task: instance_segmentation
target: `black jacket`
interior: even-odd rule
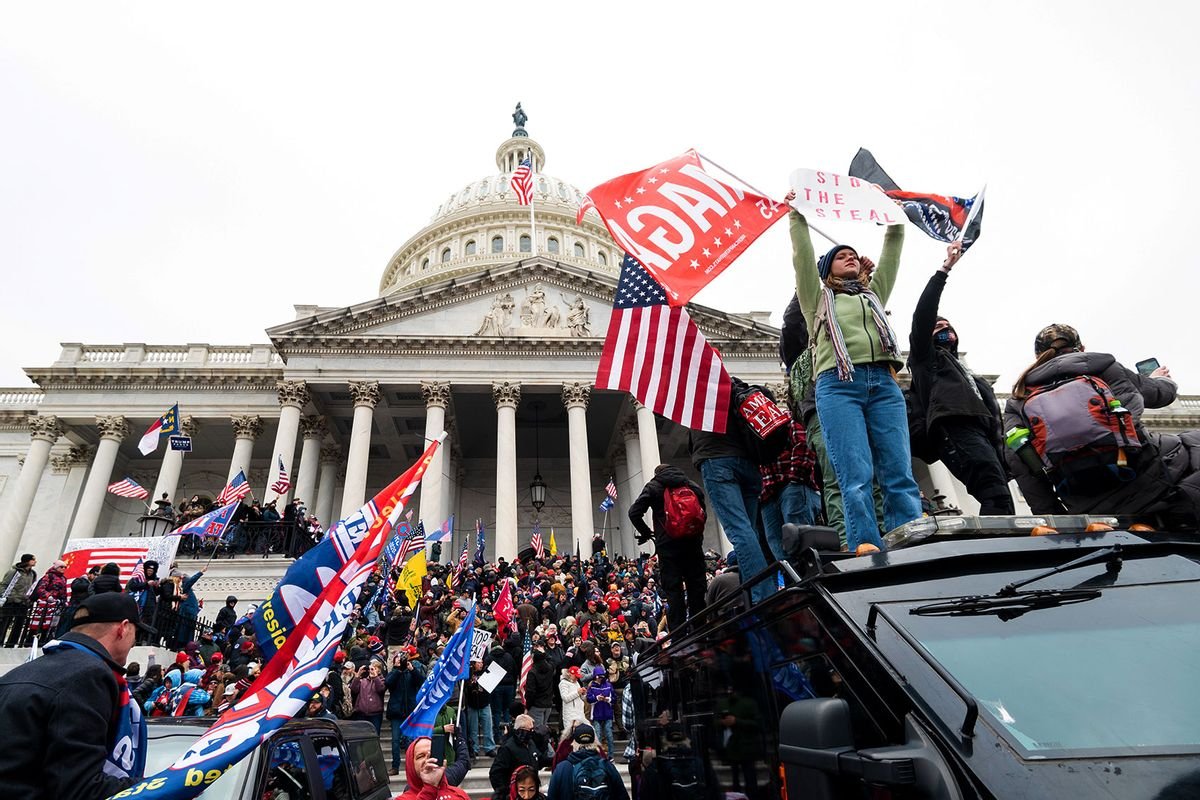
[[[95,640],[78,633],[67,633],[61,639],[84,646],[95,655],[72,648],[54,650],[0,677],[0,729],[9,732],[0,751],[0,796],[36,800],[101,800],[133,783],[104,774],[103,767],[111,747],[112,726],[118,709],[118,685],[113,671],[122,669]]]
[[[1101,378],[1132,415],[1140,437],[1147,443],[1137,460],[1138,477],[1114,491],[1107,488],[1092,495],[1075,494],[1064,499],[1069,513],[1126,514],[1163,510],[1156,505],[1163,495],[1185,475],[1196,470],[1195,460],[1200,459],[1200,447],[1190,455],[1181,437],[1171,435],[1150,435],[1144,429],[1140,420],[1145,408],[1162,408],[1175,400],[1176,385],[1169,379],[1144,377],[1124,367],[1110,354],[1091,352],[1070,352],[1055,357],[1031,371],[1026,379],[1026,387],[1031,388],[1083,375]],[[1032,473],[1012,450],[1006,450],[1007,461],[1032,511],[1037,514],[1062,513],[1064,509],[1046,476]],[[1022,414],[1024,402],[1011,397],[1005,405],[1004,430],[1026,425]]]
[[[532,734],[523,737],[519,736],[517,731],[512,731],[497,748],[497,754],[489,769],[489,779],[494,791],[493,797],[504,800],[509,797],[509,785],[512,773],[521,765],[531,766],[535,771],[540,769],[541,765]],[[524,737],[524,744],[519,740]]]
[[[543,653],[535,653],[533,664],[527,679],[525,695],[527,708],[552,708],[555,704],[557,685],[557,672],[548,657]]]
[[[711,458],[732,457],[751,459],[741,432],[742,423],[732,402],[731,401],[727,422],[726,433],[721,434],[698,430],[689,430],[689,450],[693,465],[698,469],[702,462]],[[651,474],[657,465],[643,465],[643,470]]]
[[[923,411],[927,428],[932,430],[938,422],[949,417],[967,417],[983,420],[994,443],[999,443],[1001,432],[999,428],[1000,410],[991,385],[966,371],[958,360],[956,348],[938,347],[933,344],[933,330],[937,320],[940,298],[948,276],[939,270],[933,274],[921,296],[913,315],[908,364],[911,373],[914,399]]]
[[[687,485],[696,493],[702,507],[706,508],[703,490],[699,485],[692,481],[677,467],[669,466],[655,474],[646,484],[640,494],[629,507],[628,515],[633,525],[639,534],[639,541],[643,541],[653,536],[657,550],[676,548],[679,544],[678,540],[670,539],[665,532],[664,495],[666,489]],[[643,517],[647,508],[651,509],[654,526],[653,532],[645,523]]]

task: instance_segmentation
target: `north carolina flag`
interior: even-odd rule
[[[142,455],[148,455],[156,450],[160,439],[160,435],[177,433],[179,429],[178,420],[178,404],[175,404],[154,422],[148,429],[139,442],[138,449]]]

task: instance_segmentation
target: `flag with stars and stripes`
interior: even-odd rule
[[[530,542],[531,547],[535,552],[536,557],[540,560],[544,557],[544,546],[539,522],[535,522]]]
[[[510,183],[519,205],[528,205],[532,203],[534,190],[532,165],[530,157],[526,157],[511,176]]]
[[[644,170],[617,177],[589,191],[577,213],[580,224],[588,208],[596,210],[615,241],[656,277],[670,306],[683,306],[730,265],[769,227],[787,216],[787,205],[753,192],[730,174],[724,173],[736,183],[725,183],[712,173],[695,150],[690,151]],[[711,160],[706,164],[723,173]]]
[[[392,565],[395,566],[404,564],[409,554],[424,550],[426,543],[425,529],[422,522],[418,521],[415,527],[408,536],[403,539],[397,559]]]
[[[144,558],[139,558],[133,569],[128,582],[138,581],[143,582],[145,581]]]
[[[525,692],[527,679],[532,667],[533,661],[532,641],[529,628],[527,626],[523,644],[523,655],[520,670],[518,696],[523,704],[525,701]]]
[[[468,563],[469,541],[464,541],[453,582],[456,587],[461,586],[464,579]]]
[[[148,497],[148,491],[130,478],[127,477],[122,480],[109,485],[107,489],[108,492],[121,497],[143,500]]]
[[[627,391],[654,412],[688,428],[721,433],[725,432],[730,402],[731,380],[718,354],[709,344],[684,307],[669,307],[664,289],[633,256],[627,254],[624,258],[596,380],[596,388]]]
[[[615,501],[617,498],[617,489],[614,481],[610,476],[610,479],[606,485],[605,490],[607,495]]]
[[[215,501],[217,505],[225,505],[234,501],[241,499],[250,493],[251,489],[245,475],[244,470],[239,469],[238,473],[230,480],[228,484],[221,492]]]
[[[278,457],[278,473],[275,482],[271,485],[270,489],[278,495],[283,495],[292,487],[288,473],[280,454]]]

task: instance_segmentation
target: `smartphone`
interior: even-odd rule
[[[1148,376],[1160,367],[1159,361],[1155,358],[1149,358],[1142,361],[1137,362],[1136,367],[1137,371],[1143,376]]]
[[[431,737],[431,746],[429,758],[434,760],[440,765],[445,766],[445,762],[447,745],[447,736],[444,734],[436,734]]]

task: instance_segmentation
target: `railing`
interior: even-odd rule
[[[19,406],[36,405],[41,403],[44,399],[44,395],[40,390],[30,389],[13,389],[9,390],[0,390],[0,406],[5,406],[12,405]]]
[[[54,367],[65,367],[99,365],[150,366],[154,367],[170,365],[191,366],[247,366],[274,367],[283,364],[282,359],[269,344],[262,344],[242,346],[220,346],[204,344],[186,345],[157,345],[135,344],[111,345],[89,345],[73,343],[65,345]]]
[[[221,540],[203,537],[187,536],[182,538],[177,551],[179,555],[198,558],[233,558],[240,555],[258,556],[264,558],[274,555],[297,558],[315,544],[307,527],[298,523],[278,521],[274,522],[239,522],[230,524]]]
[[[64,602],[47,602],[39,601],[30,606],[7,604],[0,608],[0,647],[19,648],[31,647],[36,636],[39,646],[67,632],[67,620],[63,616],[74,611]],[[213,633],[213,624],[211,620],[186,614],[160,600],[152,619],[147,621],[154,630],[153,635],[138,631],[137,644],[181,650],[187,642],[199,640],[204,633]]]

